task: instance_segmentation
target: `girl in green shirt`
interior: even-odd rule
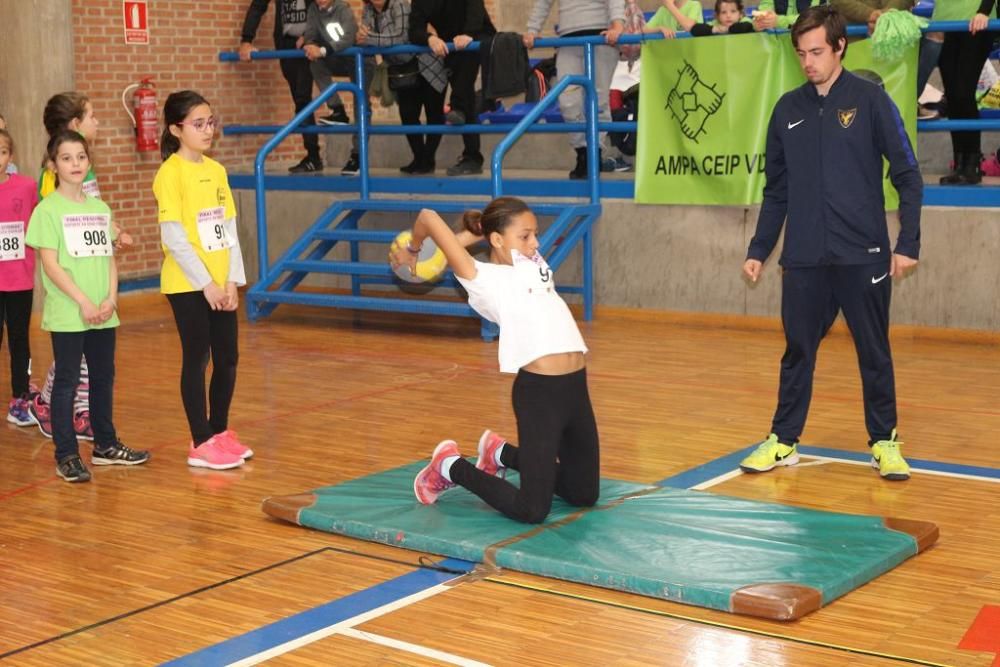
[[[132,450],[119,440],[112,419],[113,390],[117,317],[118,275],[113,253],[114,231],[109,207],[102,201],[85,193],[83,185],[90,168],[89,147],[78,132],[64,131],[55,134],[48,144],[47,157],[54,168],[56,189],[37,206],[31,217],[25,242],[36,249],[40,258],[45,297],[41,327],[51,334],[55,369],[51,400],[51,419],[57,475],[68,482],[88,482],[91,474],[80,458],[73,417],[74,396],[79,379],[81,359],[86,356],[90,373],[89,408],[95,443],[92,458],[92,465],[136,465],[149,461],[149,452]]]

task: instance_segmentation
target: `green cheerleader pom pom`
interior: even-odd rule
[[[875,60],[885,62],[893,62],[901,59],[908,48],[921,39],[921,29],[928,25],[928,21],[909,12],[892,9],[882,14],[878,19],[872,37],[872,55]]]

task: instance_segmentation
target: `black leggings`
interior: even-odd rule
[[[183,359],[180,386],[182,399],[194,444],[198,445],[227,430],[229,410],[235,386],[238,357],[237,328],[237,316],[235,311],[216,311],[211,309],[202,291],[166,295],[172,308],[182,347]],[[213,365],[208,397],[208,417],[206,410],[205,375],[210,357]]]
[[[964,32],[946,33],[938,63],[948,107],[948,118],[955,120],[980,118],[976,98],[976,88],[983,66],[987,59],[997,33],[984,31],[974,35]],[[954,152],[979,154],[981,150],[981,133],[977,131],[951,132]]]
[[[540,523],[549,515],[553,492],[571,505],[589,507],[596,503],[599,496],[599,445],[597,428],[588,393],[585,370],[559,376],[546,376],[520,370],[513,385],[512,400],[518,426],[519,448],[509,443],[504,447],[501,458],[503,465],[520,472],[520,488],[502,479],[485,474],[463,458],[451,465],[450,474],[453,481],[469,490],[509,518],[528,523]]]
[[[3,339],[3,326],[6,326],[10,361],[12,397],[19,398],[29,392],[29,379],[28,374],[30,362],[29,327],[32,308],[33,290],[29,290],[0,292],[0,343]]]

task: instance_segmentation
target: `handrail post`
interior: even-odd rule
[[[587,112],[586,148],[588,159],[588,174],[587,174],[591,203],[599,203],[599,182],[600,162],[599,135],[597,128],[599,110],[594,79],[595,66],[594,61],[594,44],[588,42],[584,46],[584,53],[585,77],[589,80],[591,85],[584,87],[585,101]]]
[[[259,149],[254,160],[258,253],[258,275],[261,282],[266,281],[269,270],[269,256],[266,217],[266,195],[264,166],[266,158],[287,136],[300,126],[302,122],[326,102],[333,93],[342,90],[351,91],[357,96],[361,95],[360,89],[354,84],[343,82],[337,82],[325,89]]]
[[[491,169],[492,191],[494,199],[502,194],[502,162],[503,158],[513,145],[525,132],[544,112],[547,108],[557,101],[561,93],[571,85],[577,85],[583,87],[589,99],[593,99],[593,82],[585,76],[577,75],[569,75],[559,79],[555,86],[538,102],[532,110],[513,127],[495,147],[491,157]],[[596,133],[596,124],[592,128]]]
[[[360,198],[366,201],[369,197],[370,180],[369,173],[369,159],[368,144],[369,132],[368,103],[364,73],[364,54],[359,53],[355,56],[355,71],[357,84],[361,91],[360,95],[355,94],[355,106],[356,122],[358,126],[358,131],[357,135],[359,147],[360,179]]]

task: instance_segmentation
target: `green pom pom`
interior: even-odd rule
[[[893,62],[901,59],[908,48],[921,39],[921,29],[928,25],[928,21],[909,12],[892,9],[882,14],[877,20],[874,32],[871,37],[873,58],[878,61]]]

